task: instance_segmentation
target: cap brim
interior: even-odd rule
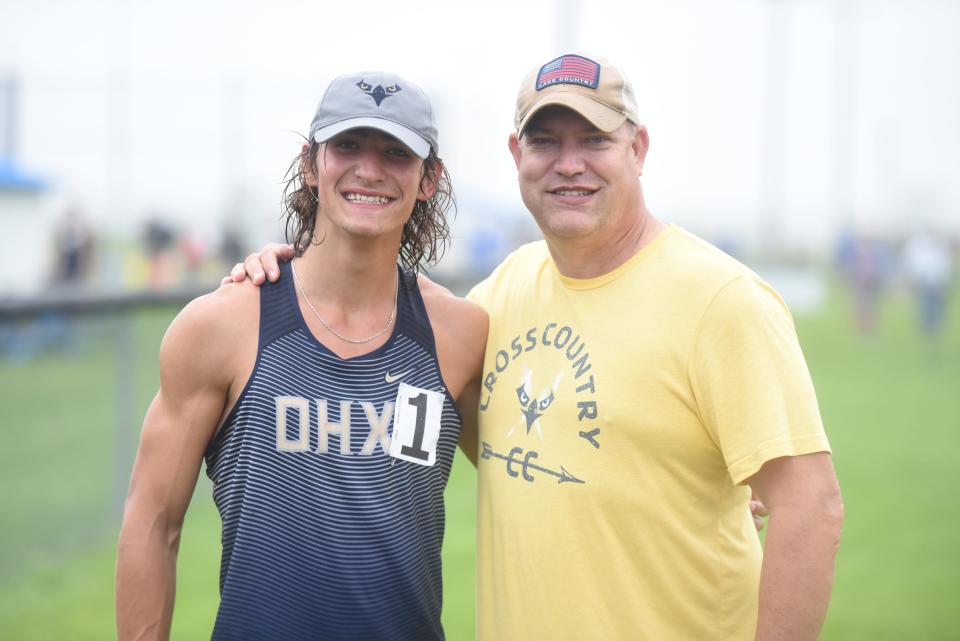
[[[627,116],[591,98],[578,93],[558,91],[553,91],[537,101],[523,117],[517,128],[518,135],[522,135],[524,130],[534,116],[543,109],[550,106],[561,106],[571,109],[589,121],[600,130],[606,132],[611,132],[617,129],[627,120]]]
[[[318,129],[314,133],[313,137],[316,142],[322,143],[345,131],[360,128],[370,128],[379,130],[396,138],[420,158],[425,159],[429,156],[430,144],[416,132],[396,122],[380,118],[366,117],[359,117],[342,120]]]

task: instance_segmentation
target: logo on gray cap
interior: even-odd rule
[[[373,99],[379,108],[384,99],[393,95],[403,89],[395,84],[389,86],[385,88],[381,85],[373,87],[362,79],[355,84],[359,88]]]

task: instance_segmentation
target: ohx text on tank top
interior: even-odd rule
[[[276,396],[276,450],[294,452],[309,451],[311,430],[317,433],[316,453],[329,453],[329,435],[337,434],[339,442],[339,454],[350,455],[351,431],[361,427],[352,424],[351,412],[354,402],[362,408],[369,432],[357,455],[371,456],[379,443],[384,454],[389,453],[391,441],[390,430],[394,412],[394,401],[383,403],[382,411],[378,412],[374,404],[370,402],[344,400],[339,402],[340,422],[329,421],[328,402],[323,399],[309,399],[293,396]],[[311,427],[310,403],[314,404],[316,420]]]

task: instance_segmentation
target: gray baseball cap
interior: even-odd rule
[[[357,128],[373,128],[394,136],[421,158],[428,158],[431,147],[438,153],[438,132],[429,100],[421,88],[396,74],[384,72],[360,72],[339,77],[330,82],[320,102],[310,127],[309,137],[320,144],[342,132]]]

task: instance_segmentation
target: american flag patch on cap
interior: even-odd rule
[[[539,91],[556,84],[573,84],[594,89],[598,88],[600,65],[592,60],[579,55],[569,54],[557,58],[547,63],[539,70],[536,81],[536,90]]]

